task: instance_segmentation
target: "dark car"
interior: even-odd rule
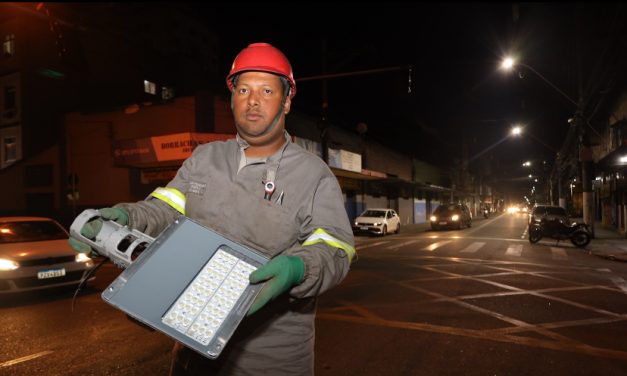
[[[566,211],[563,207],[551,205],[536,205],[532,210],[529,216],[529,224],[540,221],[544,218],[549,220],[559,218],[565,223],[569,223],[569,219],[568,215]]]
[[[430,217],[430,222],[432,230],[437,230],[443,228],[453,228],[460,229],[463,227],[471,227],[472,218],[468,207],[464,204],[444,204],[437,207]]]

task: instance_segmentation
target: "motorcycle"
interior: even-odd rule
[[[592,236],[588,225],[584,223],[573,223],[569,224],[565,223],[562,218],[544,218],[529,225],[529,243],[536,243],[544,237],[548,237],[557,240],[558,245],[560,240],[569,239],[577,247],[583,248],[590,243]]]
[[[489,210],[487,209],[483,209],[483,214],[485,219],[486,217],[486,220],[489,216]]]

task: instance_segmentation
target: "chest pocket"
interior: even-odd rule
[[[238,202],[235,208],[231,208],[228,204],[224,206],[224,211],[230,211],[229,215],[233,228],[238,234],[234,236],[240,236],[243,243],[267,252],[268,256],[272,257],[290,247],[297,238],[297,230],[295,218],[290,218],[287,208],[275,202],[275,200],[270,201],[266,200],[261,197],[254,197],[244,192],[244,194],[238,196]]]
[[[264,252],[267,256],[271,257],[283,251],[291,246],[297,241],[299,226],[296,222],[295,214],[291,214],[287,206],[276,203],[277,194],[273,195],[273,201],[263,199],[263,190],[258,190],[259,195],[255,196],[238,185],[230,182],[222,184],[210,181],[203,195],[188,195],[186,209],[187,215],[192,218],[235,241]]]

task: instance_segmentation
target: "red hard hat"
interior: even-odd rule
[[[290,87],[290,98],[294,97],[296,93],[296,85],[290,63],[284,54],[278,49],[267,43],[253,43],[244,49],[236,56],[231,69],[226,79],[227,86],[231,92],[233,89],[233,84],[232,80],[233,76],[246,71],[258,71],[276,74],[284,77],[288,80]]]

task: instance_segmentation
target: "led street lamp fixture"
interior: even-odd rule
[[[103,228],[94,242],[80,235],[80,227],[100,214],[97,210],[89,209],[79,215],[70,230],[72,236],[88,243],[101,255],[109,258],[119,265],[127,268],[102,292],[102,299],[140,322],[161,332],[210,359],[217,358],[248,311],[255,297],[263,287],[263,283],[251,285],[248,278],[250,273],[266,263],[268,259],[259,252],[232,241],[182,215],[160,235],[153,239],[138,231],[129,229],[112,221],[104,221]]]

